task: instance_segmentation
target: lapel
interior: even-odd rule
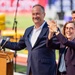
[[[46,22],[45,25],[44,25],[40,34],[33,48],[36,46],[41,39],[46,32],[47,34],[48,28],[48,26]]]
[[[71,58],[74,57],[75,53],[73,49],[71,51],[72,55],[71,53]],[[75,42],[75,38],[74,37],[73,42]]]
[[[29,37],[32,31],[34,26],[33,26],[28,29],[26,35],[27,33],[27,39],[29,47],[32,48],[31,44],[29,40]]]
[[[45,25],[44,25],[40,34],[33,48],[36,46],[45,33],[47,33],[48,29],[48,26],[46,22]],[[29,30],[28,28],[26,32],[27,36],[27,39],[29,47],[32,49],[31,42],[30,44],[29,37],[32,31],[34,26],[33,26],[29,28]]]

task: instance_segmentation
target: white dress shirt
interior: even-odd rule
[[[38,37],[40,34],[45,23],[45,21],[38,29],[34,28],[36,27],[34,26],[33,30],[30,35],[29,39],[32,46],[33,47],[38,38]]]

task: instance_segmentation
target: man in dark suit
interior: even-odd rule
[[[27,48],[28,52],[28,57],[27,66],[28,64],[27,69],[27,75],[55,75],[56,73],[56,65],[55,58],[55,54],[54,50],[50,50],[50,49],[46,47],[46,42],[48,34],[49,33],[48,26],[45,20],[44,19],[45,15],[45,11],[44,7],[38,4],[37,4],[33,6],[32,11],[32,19],[34,23],[34,26],[32,26],[26,29],[24,34],[22,38],[20,39],[18,43],[14,42],[12,42],[8,41],[4,46],[6,48],[12,49],[13,50],[17,50],[15,51],[20,50],[26,48]],[[1,45],[2,46],[5,41],[6,40],[2,40]]]

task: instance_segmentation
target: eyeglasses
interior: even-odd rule
[[[74,28],[72,27],[65,27],[65,31],[66,30],[70,29],[68,30],[74,30]]]

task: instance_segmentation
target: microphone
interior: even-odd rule
[[[10,39],[11,38],[7,38],[1,47],[0,50],[2,50],[4,46]]]

